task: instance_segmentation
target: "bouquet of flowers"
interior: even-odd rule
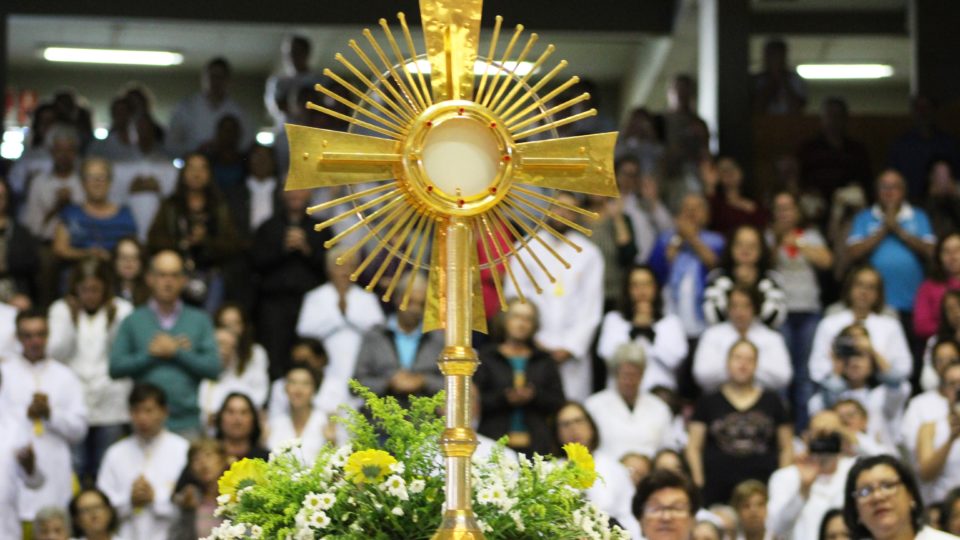
[[[445,401],[442,394],[429,398],[411,398],[411,407],[405,410],[393,398],[379,398],[355,382],[352,387],[365,399],[371,419],[349,410],[341,420],[351,435],[351,445],[324,448],[311,467],[306,464],[296,440],[272,453],[268,462],[246,459],[238,461],[221,477],[218,514],[225,519],[212,533],[208,540],[251,538],[287,540],[365,540],[430,539],[439,526],[444,498],[443,459],[437,442],[445,426],[436,411]],[[566,461],[538,456],[516,460],[506,456],[502,440],[488,459],[473,459],[474,511],[487,540],[534,540],[629,539],[622,529],[608,525],[609,517],[584,498],[582,491],[598,480],[591,454],[580,444],[565,445]]]

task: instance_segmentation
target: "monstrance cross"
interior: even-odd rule
[[[368,250],[350,279],[356,280],[380,256],[379,266],[365,288],[372,291],[394,261],[397,265],[382,298],[389,302],[405,270],[429,269],[429,282],[423,331],[443,328],[446,338],[439,365],[447,383],[447,418],[441,446],[446,459],[447,485],[442,525],[435,538],[483,539],[471,509],[470,460],[477,436],[469,426],[470,381],[478,362],[471,341],[471,330],[487,330],[480,295],[480,269],[490,267],[501,308],[506,309],[503,280],[510,279],[519,293],[508,257],[517,257],[520,270],[541,290],[529,269],[534,264],[553,282],[554,275],[531,245],[538,244],[565,267],[570,265],[540,236],[547,234],[580,249],[547,222],[550,218],[588,234],[589,230],[553,212],[560,207],[588,216],[596,215],[543,193],[549,189],[618,197],[613,165],[616,133],[529,140],[538,135],[554,136],[556,128],[597,114],[594,108],[556,120],[554,116],[590,98],[584,93],[552,106],[554,100],[578,82],[577,77],[551,85],[566,64],[563,60],[533,84],[532,79],[555,50],[549,44],[530,65],[537,34],[522,40],[523,26],[517,24],[502,53],[498,49],[503,18],[497,16],[486,57],[478,55],[482,0],[419,0],[427,62],[421,62],[404,14],[398,14],[400,32],[396,35],[384,18],[379,21],[388,49],[367,28],[362,32],[369,49],[352,40],[348,43],[362,66],[337,53],[335,58],[359,83],[359,87],[327,68],[323,73],[347,91],[342,95],[318,84],[316,90],[344,107],[349,114],[309,102],[308,107],[337,118],[370,135],[286,125],[291,155],[286,190],[363,184],[363,188],[307,210],[312,214],[350,203],[353,207],[316,225],[320,231],[355,215],[360,220],[325,243],[328,248],[361,230],[364,235],[338,258],[338,265],[367,246]],[[405,309],[411,287],[407,286],[400,308]],[[496,269],[502,264],[507,270],[502,278]],[[486,265],[477,264],[481,251]],[[518,67],[531,66],[522,75]]]

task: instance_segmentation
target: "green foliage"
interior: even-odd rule
[[[439,526],[444,502],[443,461],[438,442],[445,425],[436,412],[444,402],[443,393],[427,398],[412,397],[409,409],[402,408],[394,398],[380,398],[354,381],[350,387],[365,400],[369,416],[347,409],[339,420],[350,434],[351,444],[342,448],[325,447],[318,456],[303,456],[298,444],[274,450],[258,481],[239,480],[235,499],[222,495],[218,512],[228,519],[208,538],[230,540],[238,538],[355,540],[429,540]],[[499,442],[489,460],[474,460],[473,474],[475,514],[488,540],[548,539],[561,540],[628,538],[620,529],[609,529],[606,516],[584,500],[581,490],[571,487],[583,478],[582,464],[535,457],[532,461],[522,457],[518,461],[506,455],[504,440]],[[375,483],[350,480],[363,467],[384,470],[384,481]]]

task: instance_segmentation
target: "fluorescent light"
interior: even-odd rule
[[[46,47],[43,52],[43,56],[46,60],[56,62],[115,64],[164,66],[178,65],[183,62],[183,54],[167,51],[104,49],[64,47]]]
[[[891,77],[894,72],[892,66],[884,64],[802,64],[797,66],[797,71],[802,78],[807,79],[877,79]]]
[[[107,128],[99,127],[94,130],[94,137],[98,140],[105,140],[109,136],[109,132]]]
[[[272,146],[274,142],[275,138],[274,132],[266,131],[261,131],[256,134],[256,139],[259,144],[266,146]]]
[[[478,76],[483,75],[485,67],[489,76],[502,75],[513,72],[518,76],[523,76],[531,72],[534,64],[531,62],[521,62],[517,67],[517,63],[512,61],[504,62],[502,71],[496,66],[481,60],[476,60],[474,67],[474,73]],[[414,73],[418,71],[428,75],[431,71],[429,60],[422,59],[415,62],[410,62],[406,64],[407,71]]]

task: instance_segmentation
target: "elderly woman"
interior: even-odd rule
[[[754,378],[757,369],[758,349],[748,340],[738,340],[729,350],[727,356],[727,381],[721,385],[718,391],[703,396],[697,403],[690,427],[686,455],[692,469],[694,481],[702,488],[705,501],[709,504],[728,501],[735,486],[745,479],[766,480],[777,468],[787,466],[793,460],[792,445],[793,431],[788,414],[778,395],[757,385]]]
[[[852,532],[852,538],[869,538],[877,540],[945,540],[958,537],[923,526],[923,503],[918,486],[909,467],[892,456],[881,455],[859,459],[850,470],[847,476],[843,514],[846,525]]]
[[[53,251],[61,260],[73,262],[91,256],[107,261],[111,258],[111,251],[122,237],[137,235],[136,225],[133,215],[127,207],[114,204],[109,198],[112,176],[112,169],[109,161],[101,158],[89,158],[82,165],[81,172],[84,201],[81,205],[68,205],[60,213],[60,221],[56,226],[53,242]]]
[[[691,540],[694,526],[694,517],[699,506],[699,495],[695,486],[688,479],[673,471],[667,469],[656,470],[640,482],[632,503],[633,514],[640,523],[644,537],[648,540]]]
[[[71,524],[69,516],[64,509],[54,506],[43,508],[36,513],[33,523],[33,538],[36,540],[70,540]],[[25,538],[29,538],[28,534]]]
[[[585,407],[596,420],[601,442],[598,452],[616,460],[631,452],[652,456],[668,443],[671,433],[672,413],[661,399],[650,393],[641,391],[646,365],[646,348],[635,342],[627,342],[617,348],[610,362],[615,382],[612,387],[592,395],[585,403]]]

